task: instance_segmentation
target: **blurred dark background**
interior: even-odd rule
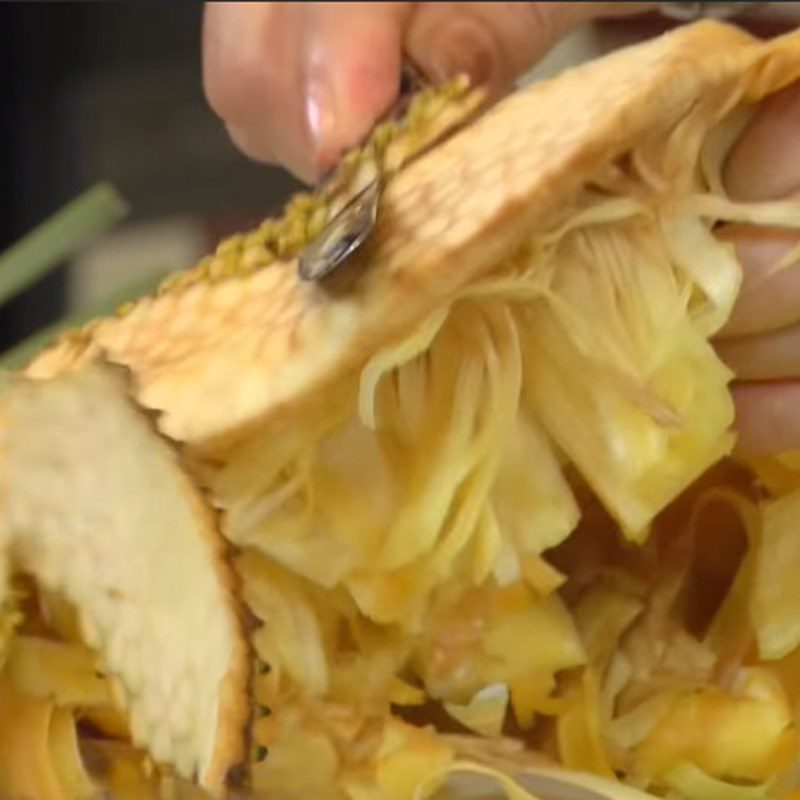
[[[156,223],[160,242],[171,235],[168,220],[180,220],[174,227],[176,237],[192,230],[195,244],[199,231],[209,245],[229,229],[254,222],[278,208],[294,186],[284,172],[250,163],[232,148],[221,125],[205,103],[201,89],[200,54],[201,3],[184,2],[89,2],[81,3],[0,3],[0,71],[2,159],[0,245],[2,250],[96,181],[109,180],[132,205],[127,224],[142,232],[132,246],[141,248],[142,266],[152,270],[156,264],[146,264],[148,223]],[[70,270],[66,265],[0,311],[0,351],[64,314],[70,304]],[[192,243],[171,248],[190,253]],[[164,265],[180,269],[188,263]],[[102,267],[114,271],[114,262]]]

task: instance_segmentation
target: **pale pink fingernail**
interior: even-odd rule
[[[318,172],[327,169],[334,147],[334,140],[336,120],[335,103],[327,75],[321,69],[315,69],[313,61],[306,87],[306,119],[315,168]]]

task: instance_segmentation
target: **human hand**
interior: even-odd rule
[[[341,153],[361,140],[398,97],[403,52],[435,83],[464,72],[496,97],[503,93],[568,31],[593,19],[639,13],[654,3],[597,2],[496,2],[232,3],[222,2],[206,4],[203,41],[203,79],[208,100],[241,150],[256,160],[283,165],[303,180],[312,181],[333,165]]]
[[[775,268],[783,256],[798,244],[798,233],[786,230],[757,228],[746,225],[729,225],[719,235],[734,243],[743,265],[744,281],[733,315],[716,342],[717,351],[738,377],[734,390],[740,447],[755,452],[783,452],[800,449],[800,261],[779,270]],[[743,201],[759,201],[797,197],[800,192],[800,85],[794,85],[766,101],[735,146],[727,163],[724,178],[730,197]]]

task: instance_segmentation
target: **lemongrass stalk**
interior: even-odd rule
[[[0,255],[0,306],[8,302],[123,218],[127,214],[128,207],[124,200],[114,188],[107,184],[98,184],[79,196]]]

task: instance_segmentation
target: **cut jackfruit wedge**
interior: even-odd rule
[[[85,642],[98,652],[99,659],[128,714],[134,743],[146,747],[156,761],[174,767],[177,773],[214,790],[224,785],[229,769],[241,762],[248,707],[246,649],[214,518],[180,466],[174,452],[130,399],[123,373],[98,363],[53,381],[12,380],[3,394],[5,477],[5,533],[16,560],[44,589],[61,593],[78,610]]]

